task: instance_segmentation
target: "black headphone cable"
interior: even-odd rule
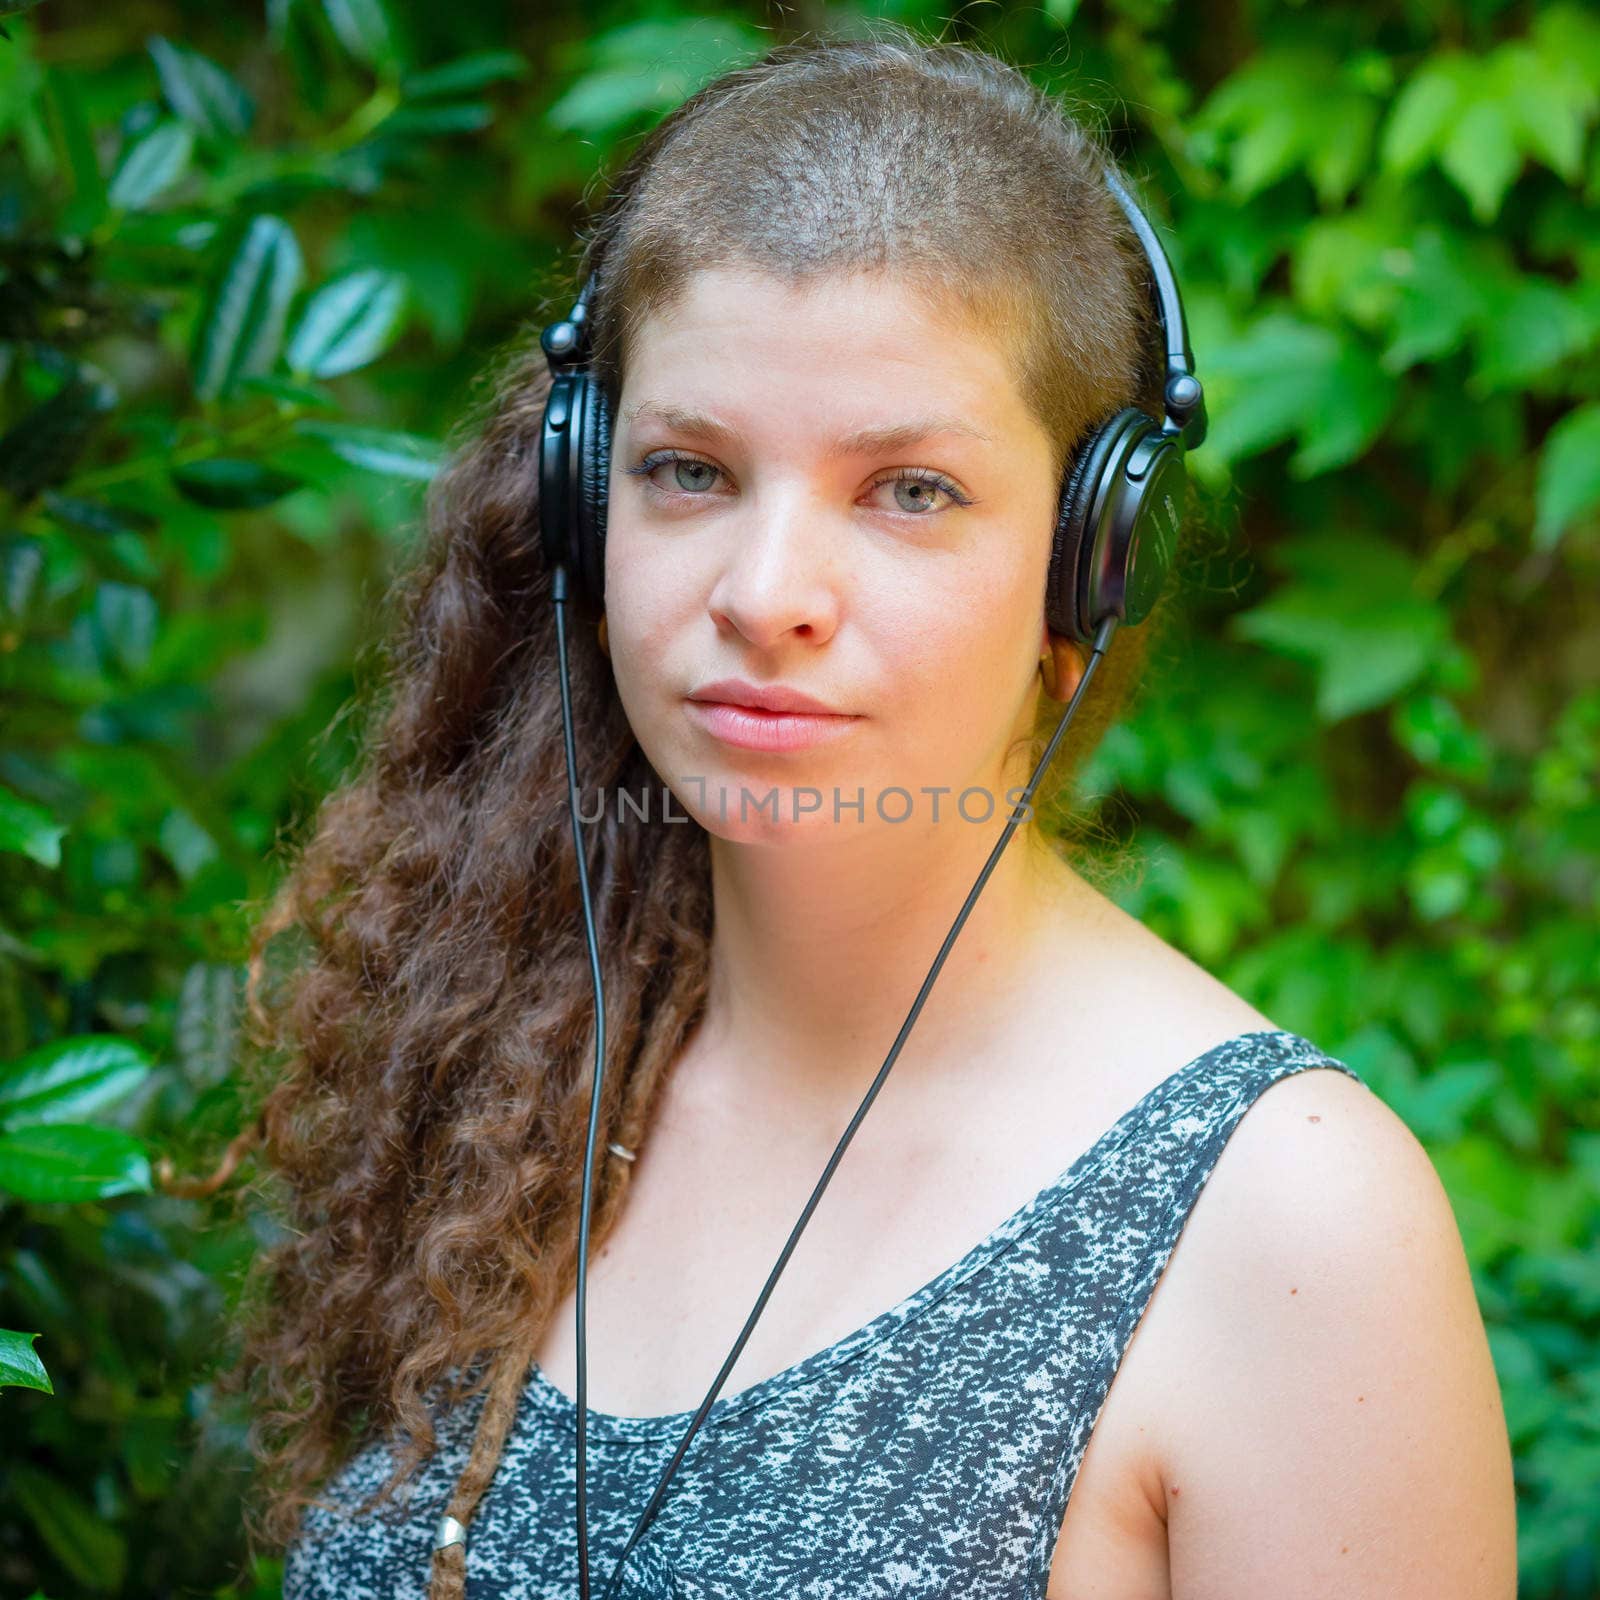
[[[605,1015],[603,986],[585,852],[581,833],[565,619],[568,596],[568,575],[565,566],[556,566],[551,582],[556,625],[564,743],[568,782],[568,798],[595,1006],[596,1029],[594,1073],[584,1158],[576,1288],[576,1492],[580,1594],[587,1600],[589,1593],[585,1456],[586,1452],[586,1284],[594,1153],[598,1131],[605,1060]]]

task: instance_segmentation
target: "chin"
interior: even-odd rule
[[[855,785],[836,784],[832,778],[818,772],[813,778],[794,772],[768,778],[747,772],[706,772],[689,781],[678,778],[671,784],[675,803],[715,836],[728,842],[782,847],[835,840],[853,835],[872,821],[870,804],[864,805],[861,818],[849,805],[842,805],[837,820],[834,815],[833,793],[853,794]]]

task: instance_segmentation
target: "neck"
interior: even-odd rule
[[[859,1099],[886,1057],[947,934],[1005,824],[998,816],[982,826],[948,819],[918,828],[889,826],[847,839],[778,847],[711,841],[715,907],[711,986],[698,1052],[737,1094],[826,1109]],[[892,1076],[936,1076],[990,1056],[996,1039],[1016,1018],[1031,987],[1060,966],[1061,930],[1099,899],[1038,835],[1034,824],[1023,822],[1008,842],[945,958],[892,1070]]]

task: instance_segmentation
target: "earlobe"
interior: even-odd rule
[[[1048,648],[1041,653],[1039,670],[1046,694],[1053,700],[1064,703],[1070,699],[1081,681],[1085,670],[1085,661],[1078,647],[1073,641],[1054,634],[1048,634]]]

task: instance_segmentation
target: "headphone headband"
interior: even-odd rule
[[[1103,178],[1133,229],[1151,273],[1152,295],[1165,349],[1164,406],[1170,432],[1180,435],[1186,450],[1198,447],[1205,439],[1208,423],[1201,385],[1194,375],[1194,364],[1179,287],[1165,251],[1150,222],[1115,174],[1107,167]],[[593,276],[586,280],[565,319],[546,329],[540,341],[552,365],[573,366],[586,362],[592,354],[588,315]]]
[[[1151,271],[1157,315],[1162,328],[1166,354],[1165,411],[1173,431],[1180,434],[1186,449],[1198,448],[1207,434],[1207,419],[1201,385],[1194,375],[1194,364],[1179,287],[1164,249],[1149,221],[1110,169],[1104,174],[1107,185],[1119,203],[1138,238]]]

